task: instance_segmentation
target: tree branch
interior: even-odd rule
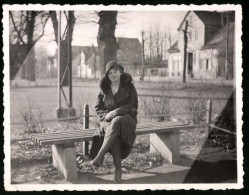
[[[45,28],[46,25],[48,20],[50,17],[51,16],[49,16],[45,19],[44,24],[41,18],[41,22],[43,25],[42,26],[42,33],[41,33],[39,37],[38,35],[38,37],[35,41],[34,39],[34,44],[36,44],[44,34]]]
[[[19,39],[25,46],[26,44],[23,40],[20,32],[16,26],[12,12],[10,10],[9,14],[10,12],[10,15],[14,28],[17,33],[18,37],[18,41]]]

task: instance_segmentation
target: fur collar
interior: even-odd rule
[[[128,90],[132,84],[132,76],[129,74],[124,72],[124,73],[121,74],[120,81],[120,86],[124,88],[127,92]],[[101,91],[106,95],[109,92],[110,88],[110,81],[105,75],[100,81],[100,82],[99,86]]]

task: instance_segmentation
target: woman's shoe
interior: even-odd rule
[[[93,160],[89,163],[91,163],[91,167],[94,169],[95,173],[99,167],[100,167],[101,163]]]
[[[116,183],[117,184],[121,182],[122,172],[122,171],[120,168],[119,170],[115,170],[114,177],[114,183]]]

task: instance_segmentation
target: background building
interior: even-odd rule
[[[233,67],[234,65],[233,61],[234,51],[234,12],[220,12],[198,11],[188,11],[178,28],[178,40],[168,49],[169,57],[169,63],[168,65],[169,77],[182,77],[183,72],[184,48],[184,32],[186,21],[188,21],[187,36],[188,36],[187,51],[187,60],[186,73],[187,77],[202,79],[211,79],[219,77],[227,77],[232,78]]]

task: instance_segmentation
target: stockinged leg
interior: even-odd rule
[[[69,145],[67,144],[59,144],[57,145],[52,145],[53,164],[53,165],[61,170],[67,180],[77,179],[77,173],[76,154],[76,149],[73,143]]]
[[[155,133],[150,134],[150,152],[153,153],[157,151],[158,152],[167,160],[171,163],[175,163],[179,160],[180,146],[180,139],[179,130],[176,130],[171,132]]]

